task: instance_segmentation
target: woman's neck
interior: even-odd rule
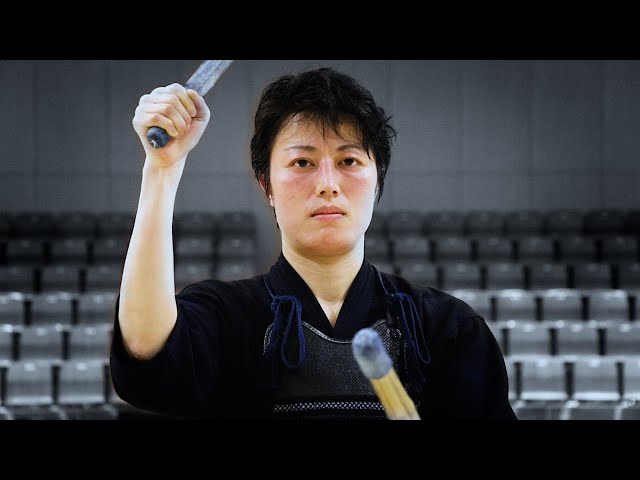
[[[303,279],[320,302],[335,304],[341,304],[344,300],[349,289],[362,265],[364,257],[364,241],[362,245],[343,255],[332,257],[314,257],[304,256],[295,250],[283,244],[283,255],[290,264]]]

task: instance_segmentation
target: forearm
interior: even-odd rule
[[[172,230],[175,198],[184,167],[184,158],[170,168],[160,168],[147,161],[143,170],[141,189],[136,217],[125,261],[120,289],[120,296],[118,316],[125,346],[130,354],[137,358],[146,359],[153,357],[164,345],[176,322],[177,310],[175,299]]]

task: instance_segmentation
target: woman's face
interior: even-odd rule
[[[360,139],[354,126],[349,123],[340,123],[339,135],[329,128],[323,131],[316,121],[294,117],[283,126],[276,138],[271,152],[270,175],[272,198],[269,203],[274,207],[282,236],[283,248],[291,248],[305,256],[332,256],[345,254],[357,247],[370,223],[374,205],[377,181],[377,172],[375,162],[362,148]],[[323,207],[325,212],[318,212]]]

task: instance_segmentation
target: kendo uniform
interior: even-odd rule
[[[188,286],[176,295],[177,315],[176,324],[162,350],[149,360],[136,360],[125,351],[118,320],[118,296],[110,358],[110,369],[115,390],[122,399],[139,408],[179,418],[353,419],[372,420],[385,418],[384,411],[368,381],[358,368],[351,349],[351,339],[361,328],[370,327],[378,332],[393,361],[397,373],[415,404],[421,419],[516,419],[508,399],[508,380],[503,356],[497,343],[482,317],[463,301],[435,288],[415,285],[396,275],[380,272],[365,258],[349,290],[333,327],[309,287],[282,254],[266,274],[236,281],[205,280]]]

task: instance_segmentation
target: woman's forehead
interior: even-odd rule
[[[361,145],[361,138],[355,124],[348,119],[342,118],[335,129],[330,125],[317,119],[296,115],[284,123],[279,131],[275,142],[278,146],[283,147],[294,144],[306,144],[311,145],[331,141],[347,142],[352,144]]]

